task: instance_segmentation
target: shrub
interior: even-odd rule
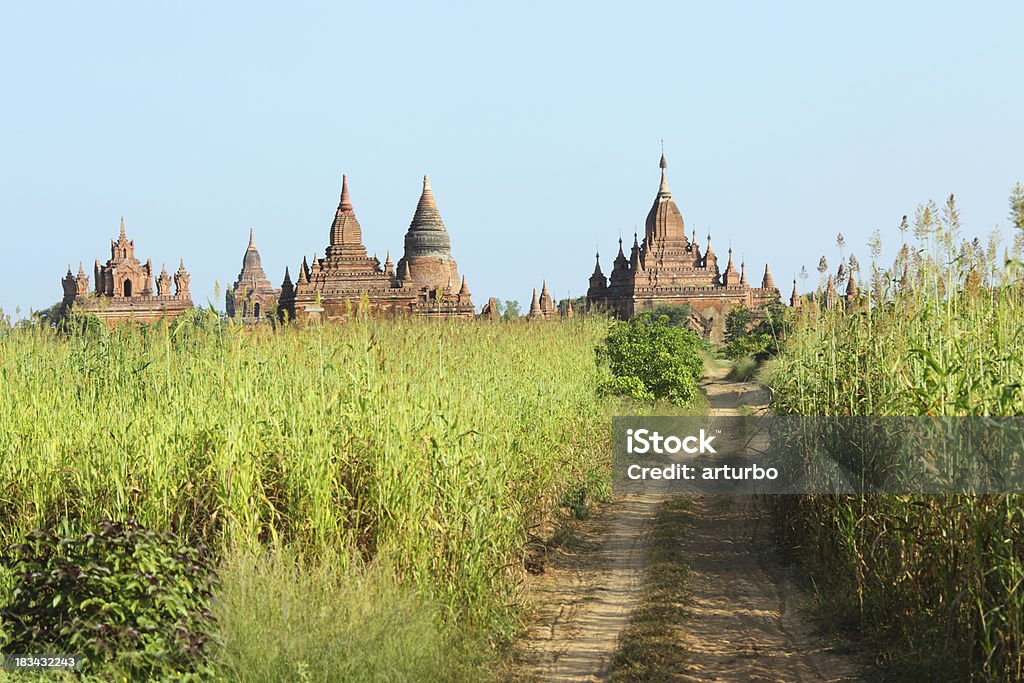
[[[689,304],[683,303],[684,304],[664,305],[656,306],[652,311],[654,315],[661,316],[663,315],[669,317],[669,323],[675,326],[685,327],[689,327],[690,321],[697,311]]]
[[[7,653],[51,652],[82,655],[90,672],[113,671],[135,680],[201,678],[213,673],[211,650],[215,643],[210,603],[216,580],[204,550],[179,546],[171,535],[159,535],[131,521],[124,523],[102,522],[95,533],[60,538],[52,532],[30,531],[24,543],[8,547],[4,563],[16,579],[11,602],[0,610],[0,644]]]
[[[692,330],[672,325],[667,316],[644,313],[629,321],[613,323],[604,345],[597,347],[600,361],[607,363],[613,377],[602,383],[602,389],[607,393],[622,395],[639,400],[663,399],[680,406],[686,406],[696,397],[703,364],[698,352],[699,339]]]
[[[760,362],[777,355],[790,323],[787,319],[786,308],[776,300],[766,306],[762,316],[756,323],[750,310],[744,306],[735,307],[728,312],[726,319],[725,344],[725,354],[730,358],[736,360],[749,356]]]

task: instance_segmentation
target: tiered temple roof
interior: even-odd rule
[[[526,317],[530,320],[551,320],[559,317],[558,311],[553,299],[549,292],[546,280],[544,279],[539,297],[536,289],[533,290],[530,309]]]
[[[260,255],[255,243],[254,231],[250,230],[249,244],[244,254],[242,268],[236,280],[226,295],[226,311],[228,316],[237,318],[247,323],[260,322],[270,316],[276,316],[278,302],[281,290],[273,287],[266,275],[263,268]]]
[[[330,240],[324,258],[314,258],[311,266],[304,258],[297,281],[294,285],[287,270],[281,292],[279,309],[284,317],[301,320],[345,319],[366,303],[372,313],[390,316],[417,315],[432,317],[472,317],[475,313],[466,279],[460,278],[450,250],[450,239],[435,202],[428,177],[424,177],[423,190],[405,239],[405,252],[395,268],[388,252],[383,266],[377,258],[368,256],[362,240],[362,229],[355,214],[346,176],[343,176],[342,192],[330,233]]]
[[[601,269],[599,256],[590,280],[587,294],[588,308],[607,311],[623,319],[660,305],[689,304],[702,316],[713,337],[719,336],[724,329],[725,313],[733,306],[744,305],[756,311],[779,296],[768,269],[760,287],[749,287],[743,263],[739,272],[735,268],[731,247],[725,272],[720,272],[709,233],[705,252],[702,256],[694,234],[688,239],[683,218],[667,183],[667,162],[663,154],[659,163],[661,179],[653,204],[647,215],[643,241],[638,243],[636,235],[629,259],[625,255],[621,238],[610,276],[606,279]]]
[[[154,294],[154,273],[151,259],[143,264],[136,258],[134,241],[127,238],[124,218],[122,216],[118,240],[111,240],[111,257],[104,265],[95,260],[93,276],[95,288],[90,292],[89,278],[81,262],[76,276],[72,274],[70,266],[62,282],[64,293],[63,304],[76,310],[94,314],[110,324],[125,320],[134,320],[140,322],[153,322],[163,319],[171,319],[193,307],[190,292],[190,276],[182,260],[172,279],[164,266],[156,282],[156,290]],[[174,292],[170,292],[173,280]]]

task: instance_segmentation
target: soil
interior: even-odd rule
[[[785,562],[771,534],[775,524],[751,497],[694,496],[691,500],[692,526],[684,536],[682,555],[690,566],[691,585],[686,614],[678,631],[688,655],[685,667],[674,678],[679,681],[766,681],[831,682],[860,680],[858,662],[853,656],[837,652],[806,615],[808,597],[800,585],[795,568]],[[581,526],[577,539],[550,553],[542,574],[532,577],[527,589],[536,610],[531,627],[520,648],[524,665],[523,678],[544,681],[603,681],[610,674],[620,632],[626,627],[641,597],[652,522],[669,494],[667,490],[645,495],[618,498]],[[723,370],[711,374],[703,384],[713,416],[765,412],[769,397],[767,389],[754,383],[726,381]]]

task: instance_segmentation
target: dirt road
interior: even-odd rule
[[[531,586],[532,600],[540,609],[524,645],[524,654],[529,666],[528,678],[540,681],[599,681],[605,678],[610,669],[620,633],[627,625],[641,595],[645,564],[650,542],[650,526],[665,495],[653,495],[623,497],[604,507],[597,516],[588,521],[578,540],[558,550],[549,558],[543,575],[534,578]]]
[[[790,568],[783,563],[770,534],[771,521],[751,498],[698,496],[692,499],[692,526],[684,536],[682,552],[691,569],[691,591],[681,637],[689,655],[687,665],[675,678],[680,681],[769,681],[828,682],[857,680],[857,667],[850,658],[834,653],[801,613],[806,597],[797,586]],[[620,632],[625,628],[641,596],[651,523],[669,491],[618,499],[587,524],[578,542],[550,557],[545,573],[530,586],[534,603],[540,606],[535,623],[523,645],[530,676],[541,681],[602,681],[609,675]],[[768,392],[757,384],[725,381],[722,372],[711,376],[704,384],[713,416],[765,410]]]

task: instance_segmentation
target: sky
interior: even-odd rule
[[[620,235],[628,242],[643,225],[658,188],[661,141],[668,161],[668,181],[686,222],[703,240],[710,228],[719,255],[730,245],[757,280],[767,260],[785,295],[801,265],[813,272],[822,253],[835,260],[837,232],[865,263],[869,235],[880,228],[886,249],[895,249],[900,218],[922,202],[956,193],[966,233],[985,236],[998,224],[1010,236],[1007,195],[1024,176],[1024,3],[883,2],[443,3],[36,2],[7,0],[0,5],[0,304],[9,315],[55,304],[67,266],[107,259],[122,215],[139,257],[174,270],[181,258],[192,273],[193,300],[223,308],[223,292],[237,276],[252,227],[266,270],[275,286],[308,255],[324,254],[344,172],[369,253],[398,257],[420,193],[426,172],[478,308],[491,296],[522,301],[546,278],[555,298],[584,295],[598,246],[607,275]]]

